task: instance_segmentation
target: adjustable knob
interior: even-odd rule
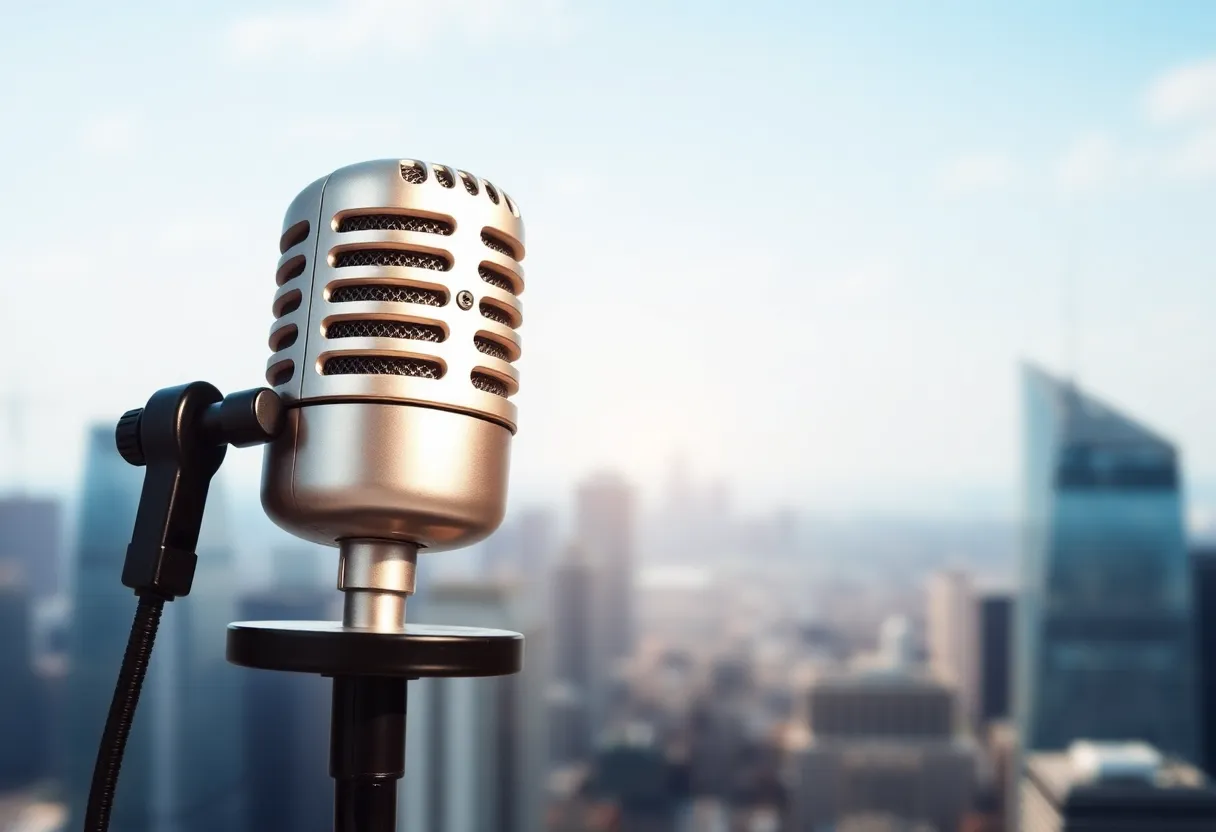
[[[125,461],[134,466],[140,467],[144,466],[146,461],[142,447],[140,428],[143,408],[138,408],[125,412],[118,422],[115,433],[116,446],[119,453]]]

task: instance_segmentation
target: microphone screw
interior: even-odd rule
[[[137,408],[124,413],[117,424],[115,434],[116,447],[123,459],[133,466],[140,467],[146,465],[146,460],[142,447],[142,442],[140,432],[143,408]]]
[[[461,290],[456,297],[456,302],[460,309],[465,310],[470,309],[473,304],[474,300],[473,294],[466,290]]]

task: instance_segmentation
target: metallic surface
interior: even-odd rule
[[[308,236],[286,249],[279,260],[280,274],[292,275],[303,257],[303,271],[277,288],[273,307],[277,314],[298,293],[299,308],[278,316],[271,329],[272,350],[284,342],[286,330],[295,328],[295,341],[275,351],[267,363],[267,380],[287,401],[314,402],[332,398],[388,400],[425,404],[479,416],[516,429],[516,408],[508,399],[477,390],[470,381],[472,371],[485,373],[505,382],[511,395],[519,388],[519,375],[511,363],[481,353],[473,341],[478,334],[503,344],[514,359],[519,357],[521,343],[515,328],[484,318],[478,307],[485,300],[508,312],[518,327],[524,310],[517,296],[484,281],[477,272],[482,263],[510,275],[519,292],[523,289],[523,226],[508,196],[498,191],[498,205],[490,199],[485,180],[478,180],[478,195],[469,194],[458,177],[452,189],[439,184],[434,165],[396,159],[368,162],[343,168],[307,187],[289,207],[283,225],[284,235],[303,221],[309,224]],[[437,361],[445,368],[442,379],[363,375],[323,376],[319,368],[330,356],[351,354],[419,358]],[[441,326],[448,334],[442,343],[385,338],[326,339],[325,330],[334,322],[355,319],[397,320]],[[405,285],[444,290],[448,298],[445,306],[371,301],[332,303],[329,295],[343,284],[368,283]],[[341,219],[349,215],[399,213],[439,217],[455,224],[451,235],[396,230],[336,231]],[[388,266],[334,267],[335,258],[344,251],[390,249],[440,254],[452,264],[448,271]],[[427,180],[417,185],[404,181],[400,172],[402,163],[420,165],[427,171]],[[488,248],[481,238],[486,229],[515,249],[516,258]],[[471,291],[476,301],[467,311],[454,302],[460,291]],[[290,379],[276,384],[276,371],[290,363],[294,371]]]
[[[506,276],[516,293],[523,291],[524,232],[516,205],[507,195],[484,180],[420,161],[389,159],[348,166],[310,184],[291,204],[284,219],[267,379],[290,408],[285,429],[264,455],[262,505],[275,523],[298,537],[328,545],[350,538],[413,542],[434,552],[457,548],[487,537],[501,523],[505,510],[510,441],[516,428],[517,408],[508,398],[518,390],[519,376],[511,362],[519,358],[522,309],[517,295],[482,279],[482,268]],[[419,359],[440,364],[441,378],[366,374],[324,375],[326,359],[351,356]],[[383,301],[331,302],[332,291],[344,285],[369,285],[438,289],[444,295],[444,306]],[[327,337],[327,328],[340,321],[393,321],[441,328],[443,341],[382,337]],[[446,270],[398,266],[334,266],[344,251],[406,251],[440,256],[451,266]],[[338,231],[344,218],[366,215],[365,226],[378,215],[409,216],[441,220],[451,234],[383,229]],[[507,397],[480,389],[472,380],[475,373],[505,384]],[[488,319],[480,309],[486,303],[507,316],[510,325]],[[506,359],[478,350],[477,339],[490,339]],[[465,310],[456,297],[471,292],[474,302]],[[488,233],[494,246],[510,249],[510,256],[483,241]]]
[[[489,535],[504,517],[509,464],[510,432],[496,423],[430,408],[376,403],[346,402],[290,409],[282,436],[266,448],[262,484],[262,504],[269,517],[281,527],[304,539],[332,546],[343,538],[364,538],[413,542],[437,552],[465,546]]]
[[[346,627],[384,631],[404,631],[407,599],[415,590],[415,580],[417,545],[412,543],[371,540],[347,539],[340,542],[338,588],[345,593],[343,623]]]

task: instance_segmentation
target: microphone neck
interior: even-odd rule
[[[343,627],[386,632],[399,632],[405,629],[407,598],[414,593],[418,546],[410,542],[360,539],[346,539],[339,542],[339,568],[338,587],[344,594]]]

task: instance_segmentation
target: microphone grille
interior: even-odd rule
[[[365,399],[420,404],[470,413],[515,429],[516,408],[508,399],[518,391],[521,342],[524,236],[518,205],[493,183],[453,166],[406,159],[363,163],[336,171],[303,191],[288,210],[281,239],[267,379],[286,400]]]

